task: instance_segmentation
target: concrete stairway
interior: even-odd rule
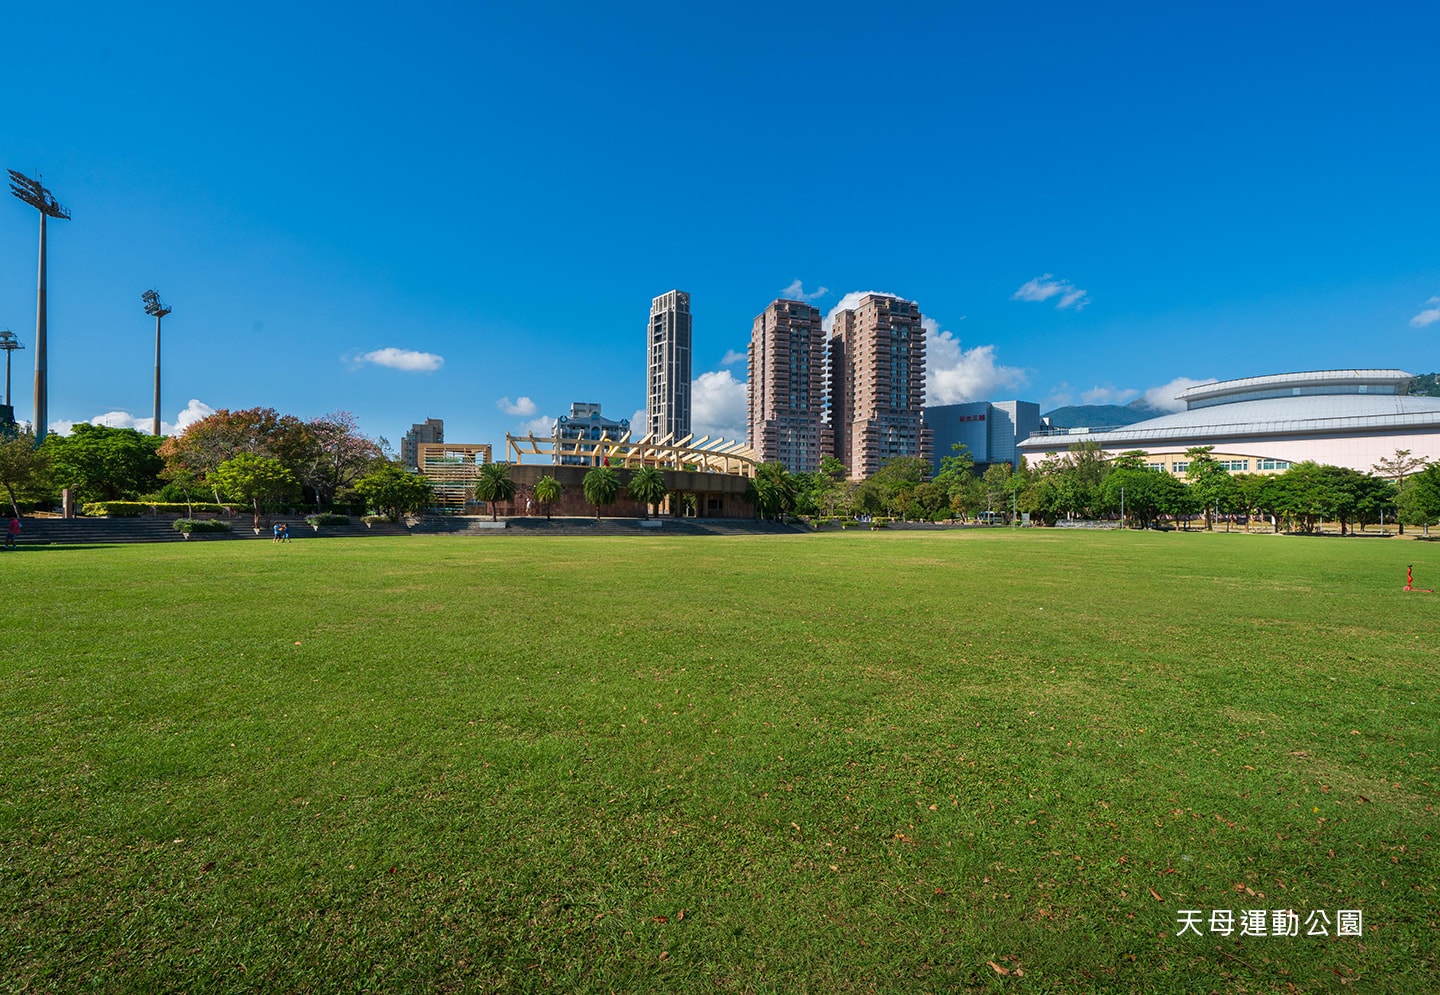
[[[557,517],[549,520],[539,517],[517,517],[499,520],[503,528],[493,528],[489,519],[447,518],[425,518],[412,527],[412,533],[485,536],[561,535],[610,536],[664,535],[677,536],[781,534],[803,534],[811,531],[804,525],[788,525],[752,519],[725,519],[669,518],[649,520],[630,518]]]
[[[19,545],[75,544],[120,544],[186,541],[185,536],[174,529],[171,517],[146,517],[129,518],[24,518]],[[273,540],[273,524],[286,522],[293,540],[344,536],[361,537],[388,535],[410,535],[409,529],[402,523],[380,523],[369,527],[354,518],[351,525],[322,526],[317,532],[300,515],[263,518],[259,535],[254,530],[251,516],[237,516],[228,520],[232,531],[223,533],[193,533],[189,541],[246,540]]]

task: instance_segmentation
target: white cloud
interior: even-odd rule
[[[1409,323],[1412,327],[1421,328],[1428,326],[1440,320],[1440,305],[1440,296],[1432,297],[1426,302],[1428,306],[1410,319]]]
[[[1168,383],[1146,390],[1143,395],[1144,402],[1148,407],[1165,412],[1176,412],[1185,410],[1186,406],[1184,402],[1176,399],[1176,395],[1189,387],[1216,382],[1216,378],[1196,379],[1185,377],[1178,377]]]
[[[1097,386],[1081,394],[1081,403],[1087,405],[1124,405],[1139,395],[1140,391],[1129,388],[1116,388],[1112,386]]]
[[[388,347],[360,354],[355,361],[357,365],[367,363],[408,372],[434,372],[444,364],[444,358],[436,354]]]
[[[822,286],[816,291],[809,293],[804,292],[802,281],[797,278],[781,292],[781,296],[786,299],[808,301],[820,298],[830,293],[829,289]]]
[[[1025,283],[1011,296],[1011,300],[1031,302],[1042,302],[1058,296],[1057,309],[1068,309],[1081,310],[1089,304],[1088,291],[1076,287],[1067,280],[1053,278],[1052,274],[1046,273]]]
[[[926,403],[930,405],[959,403],[977,400],[993,400],[997,393],[1022,386],[1028,381],[1024,369],[996,365],[993,345],[977,346],[967,350],[962,348],[960,340],[949,331],[942,331],[934,319],[926,317],[921,320],[926,333]]]
[[[520,424],[515,434],[522,436],[532,434],[538,437],[549,437],[553,434],[556,418],[548,415],[539,415]]]
[[[508,396],[497,400],[496,406],[508,415],[522,417],[534,416],[539,409],[529,397],[522,396],[512,403]]]
[[[643,438],[648,428],[648,417],[646,409],[638,409],[632,415],[630,419],[630,423],[632,431],[632,438],[636,440]]]
[[[114,410],[87,419],[89,424],[118,428],[130,428],[148,434],[153,427],[153,415],[136,416],[127,411]],[[215,409],[197,399],[191,399],[185,408],[180,411],[173,422],[161,419],[161,435],[166,436],[176,435],[192,424],[214,413]],[[47,430],[58,435],[69,435],[77,422],[61,419],[50,423]]]
[[[174,427],[177,432],[182,432],[191,425],[215,413],[215,409],[197,399],[192,398],[178,416]]]
[[[747,352],[738,352],[733,349],[727,349],[725,352],[725,358],[719,361],[721,366],[733,366],[737,363],[746,363],[750,362],[750,354]]]
[[[827,335],[832,331],[833,321],[835,317],[840,311],[853,310],[865,296],[874,295],[885,297],[898,298],[898,295],[879,291],[856,291],[845,294],[831,309],[822,321],[822,328]]]
[[[1064,407],[1072,404],[1074,398],[1071,387],[1067,382],[1063,382],[1052,390],[1041,402],[1042,411],[1049,411],[1059,407]]]
[[[708,435],[714,438],[721,437],[732,440],[744,440],[746,435],[748,385],[735,379],[729,370],[704,372],[691,383],[691,430],[697,438]]]

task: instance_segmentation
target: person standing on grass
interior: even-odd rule
[[[273,539],[271,540],[275,543],[279,543],[281,540],[281,533],[282,527],[278,522],[272,526]]]
[[[7,528],[5,549],[10,550],[15,550],[21,529],[21,524],[18,516],[12,515]]]
[[[285,542],[290,542],[290,536],[288,530],[288,523],[282,523],[279,528],[280,534],[280,541]]]

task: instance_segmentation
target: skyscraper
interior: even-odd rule
[[[754,319],[748,357],[749,383],[748,414],[748,440],[761,462],[780,461],[792,472],[818,472],[821,458],[833,449],[829,424],[825,422],[824,363],[825,339],[819,310],[801,301],[777,299]]]
[[[930,458],[930,434],[923,421],[925,394],[925,337],[918,306],[913,302],[878,294],[867,294],[853,309],[837,313],[831,331],[831,418],[836,456],[846,464],[851,480],[868,478],[890,459],[903,456]]]
[[[692,328],[689,293],[674,290],[653,299],[648,335],[647,406],[647,431],[658,439],[670,435],[679,440],[691,432],[691,354]]]

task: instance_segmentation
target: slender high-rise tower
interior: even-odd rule
[[[761,462],[781,461],[790,472],[818,472],[821,458],[833,448],[825,415],[824,378],[825,339],[819,310],[803,301],[776,299],[754,320],[749,350],[748,440]]]
[[[851,480],[866,479],[892,458],[903,456],[930,458],[930,433],[923,420],[925,396],[925,338],[921,314],[916,303],[876,293],[864,296],[853,309],[837,313],[831,330],[831,421],[836,455],[846,464]]]
[[[691,353],[692,329],[689,294],[675,289],[652,300],[648,338],[647,391],[647,431],[659,440],[669,435],[678,440],[690,434],[691,418]]]

